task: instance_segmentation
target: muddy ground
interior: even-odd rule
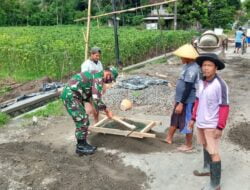
[[[32,81],[22,84],[23,83],[18,83],[9,78],[5,79],[6,80],[2,79],[0,80],[0,84],[1,88],[3,87],[8,88],[8,91],[1,96],[0,97],[0,103],[2,103],[11,99],[13,99],[19,96],[31,94],[30,93],[40,92],[39,91],[43,86],[44,83],[48,83],[53,81],[51,79],[47,77],[44,77],[38,80]]]
[[[75,155],[74,124],[67,115],[60,117],[39,118],[37,125],[33,125],[32,121],[20,119],[13,120],[6,126],[0,129],[0,190],[14,189],[43,189],[78,190],[107,189],[138,190],[142,189],[165,190],[176,190],[183,189],[198,190],[209,181],[209,178],[197,178],[192,175],[193,170],[202,166],[202,155],[200,146],[194,141],[195,149],[190,153],[180,153],[175,148],[184,142],[183,136],[177,133],[173,145],[168,145],[161,141],[164,137],[168,126],[171,110],[154,113],[147,110],[146,106],[136,105],[131,111],[123,112],[114,107],[113,112],[118,115],[132,116],[143,119],[162,121],[162,125],[156,127],[152,130],[157,135],[157,139],[138,139],[98,134],[90,134],[90,142],[98,146],[98,151],[95,155],[79,157]],[[250,190],[250,184],[250,127],[249,123],[250,113],[249,109],[250,95],[249,86],[250,80],[250,55],[234,55],[231,48],[227,54],[227,68],[219,73],[225,79],[230,89],[230,103],[231,109],[229,121],[224,133],[221,146],[222,166],[222,189],[229,190]],[[167,63],[162,64],[150,65],[130,73],[135,74],[159,73],[166,75],[173,84],[178,77],[181,65],[171,65]],[[169,87],[169,97],[173,99],[174,87]]]

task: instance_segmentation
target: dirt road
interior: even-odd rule
[[[119,112],[120,116],[130,114],[139,118],[148,118],[162,121],[163,125],[153,129],[157,134],[157,139],[134,139],[108,135],[102,135],[90,134],[90,141],[99,147],[98,152],[92,156],[84,157],[79,157],[74,154],[75,143],[73,123],[68,116],[52,118],[39,119],[38,125],[34,125],[28,120],[13,120],[5,127],[0,129],[0,190],[32,189],[37,190],[41,189],[80,190],[112,189],[131,190],[147,189],[158,190],[177,190],[182,189],[199,190],[210,178],[197,178],[192,175],[192,170],[202,166],[202,155],[200,146],[195,144],[195,151],[187,154],[176,151],[176,147],[184,141],[182,134],[177,134],[173,145],[168,145],[159,140],[165,137],[165,132],[169,124],[169,118],[171,110],[161,115],[147,114],[144,107],[137,106],[131,112]],[[222,190],[250,190],[250,127],[249,123],[250,113],[249,109],[250,95],[250,55],[234,55],[231,48],[227,54],[227,68],[220,73],[229,85],[230,91],[230,101],[231,109],[229,122],[225,130],[221,149],[222,153]],[[147,66],[133,73],[141,73],[156,72],[167,75],[170,81],[176,81],[181,65],[156,64]],[[169,89],[173,95],[174,87]]]

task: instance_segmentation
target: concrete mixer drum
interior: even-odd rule
[[[205,32],[204,32],[198,40],[197,46],[197,50],[200,54],[205,53],[213,53],[217,54],[220,58],[224,59],[225,58],[225,54],[224,49],[223,47],[221,38],[214,33],[214,32],[210,30]]]

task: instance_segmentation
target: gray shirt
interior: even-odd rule
[[[193,83],[193,87],[188,98],[187,99],[185,103],[194,103],[196,96],[196,86],[199,79],[200,68],[198,64],[194,62],[193,63],[185,64],[183,68],[180,76],[177,82],[176,87],[175,101],[178,102],[180,102],[182,98],[184,90],[185,90],[185,82]]]

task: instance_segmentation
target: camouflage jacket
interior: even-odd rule
[[[96,109],[97,110],[105,110],[106,106],[103,102],[101,98],[102,94],[103,86],[102,76],[103,78],[103,72],[100,72],[91,74],[91,73],[87,71],[85,72],[79,73],[73,76],[68,82],[65,86],[60,96],[62,100],[66,101],[70,101],[75,98],[79,99],[82,102],[93,102]]]

